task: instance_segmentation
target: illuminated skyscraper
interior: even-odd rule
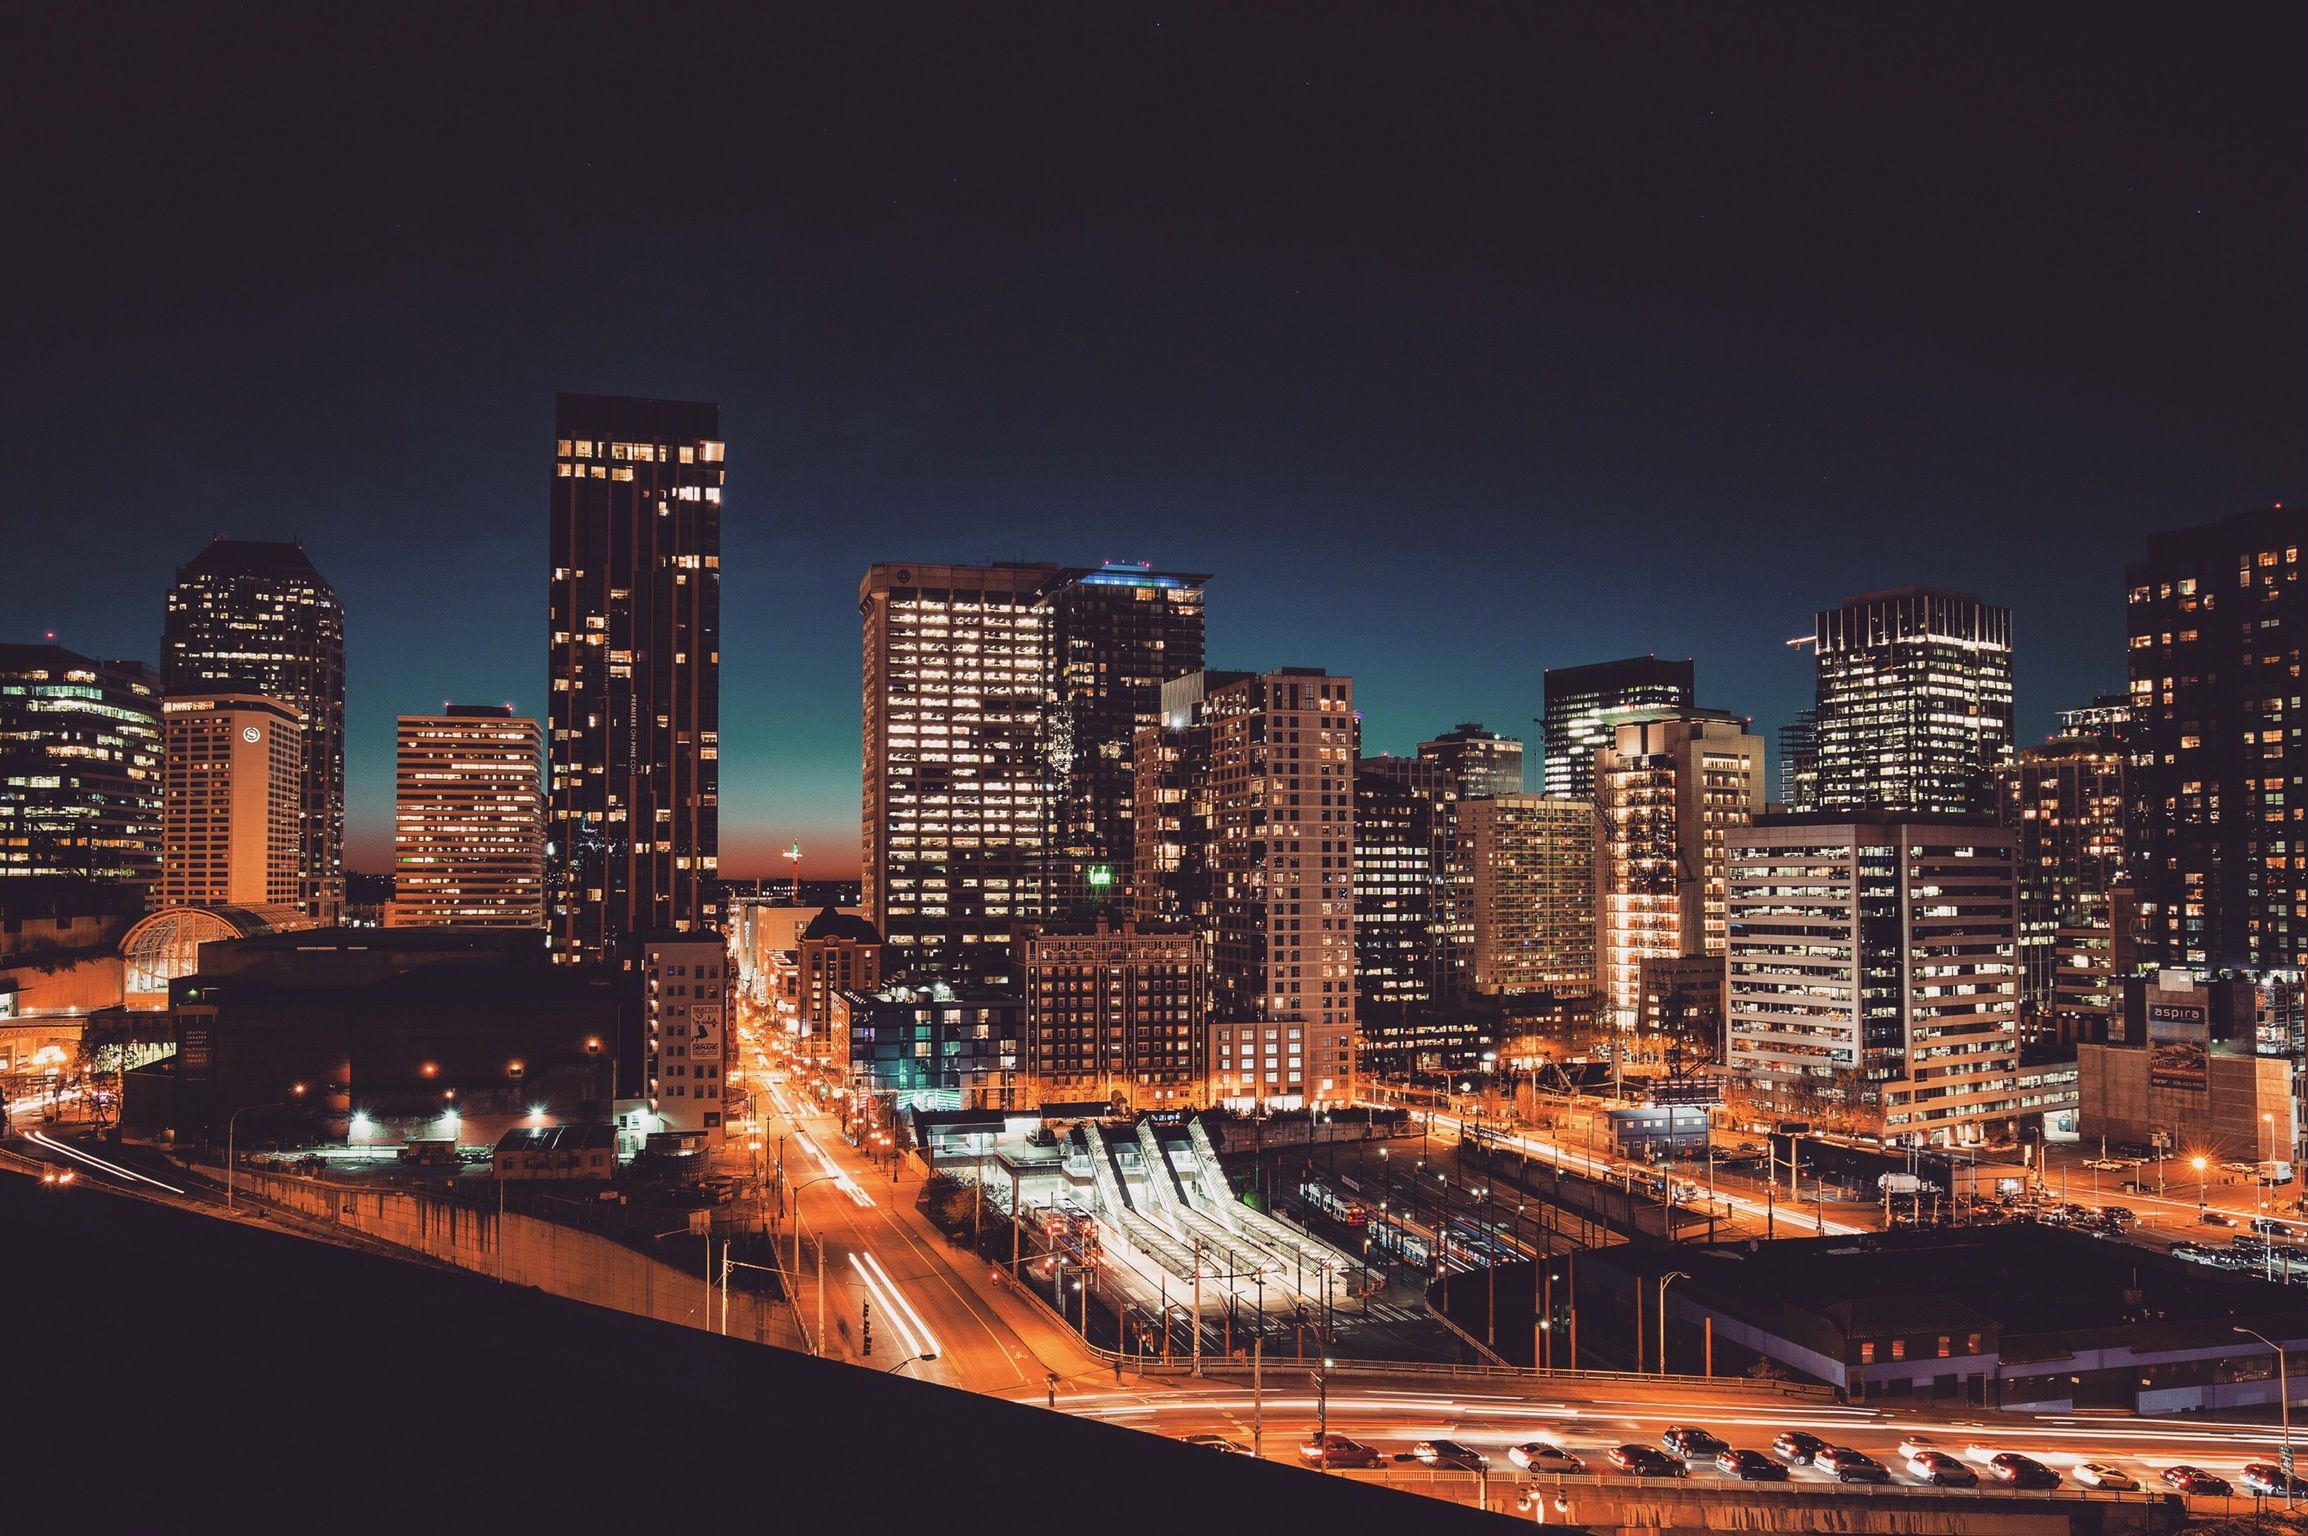
[[[164,758],[162,872],[154,907],[225,906],[244,908],[295,908],[303,886],[303,729],[297,711],[281,701],[245,694],[170,695],[163,707]]]
[[[1689,708],[1694,702],[1694,665],[1690,659],[1675,661],[1646,656],[1565,668],[1549,668],[1543,673],[1543,793],[1552,798],[1594,799],[1595,753],[1613,744],[1619,724]]]
[[[718,867],[719,549],[724,472],[717,405],[566,394],[557,397],[555,466],[550,498],[548,883],[551,948],[560,961],[637,960],[620,949],[634,936],[698,930],[711,924],[704,894]]]
[[[1473,990],[1487,994],[1531,992],[1587,993],[1596,979],[1596,817],[1590,802],[1520,794],[1459,802],[1457,810],[1472,877],[1471,968]]]
[[[159,876],[161,845],[161,731],[159,677],[147,663],[100,661],[48,644],[0,644],[0,876],[58,876],[149,885]]]
[[[2271,970],[2308,967],[2308,755],[2301,670],[2308,639],[2308,584],[2302,581],[2302,545],[2308,545],[2308,514],[2278,506],[2149,537],[2146,557],[2127,566],[2131,719],[2127,728],[2128,853],[2138,902],[2140,961],[2173,968]]]
[[[1042,598],[1060,575],[1055,565],[966,566],[881,563],[868,569],[859,591],[863,646],[863,896],[868,915],[885,940],[884,974],[931,967],[963,979],[1015,981],[1012,926],[1041,919],[1055,792],[1045,746],[1052,612]]]
[[[301,723],[298,882],[292,903],[316,923],[336,922],[343,909],[345,655],[343,608],[299,544],[217,539],[182,568],[167,600],[160,673],[165,696],[228,693],[261,695],[286,705]]]
[[[541,928],[545,926],[544,858],[545,824],[541,776],[542,741],[537,721],[515,717],[510,706],[449,705],[441,715],[401,716],[397,727],[394,898],[384,921],[387,927],[454,926]]]
[[[1797,813],[1812,808],[1818,789],[1818,715],[1815,707],[1800,710],[1795,720],[1780,727],[1778,733],[1778,777],[1779,799],[1784,810]]]
[[[1419,743],[1418,757],[1441,764],[1452,777],[1459,800],[1517,794],[1523,793],[1524,742],[1486,729],[1480,723],[1464,722],[1435,740]]]
[[[2123,880],[2124,763],[2122,751],[2098,739],[2067,737],[2021,751],[2017,760],[1998,769],[1999,817],[2015,837],[2021,1015],[2028,1024],[2044,1024],[2057,986],[2057,941],[2062,928],[2093,928],[2105,924],[2109,892]]]
[[[1926,588],[1904,588],[1855,597],[1815,617],[1818,810],[1994,815],[1996,807],[1994,773],[2013,756],[2010,610],[1989,605],[1974,596]]]
[[[1431,1006],[1444,990],[1444,927],[1439,908],[1442,890],[1438,869],[1442,846],[1435,824],[1440,799],[1416,788],[1405,775],[1373,770],[1372,762],[1429,770],[1439,778],[1441,767],[1410,759],[1365,760],[1354,783],[1354,889],[1356,976],[1364,1027],[1376,1030],[1409,1008]]]

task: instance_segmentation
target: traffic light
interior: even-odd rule
[[[871,1327],[870,1300],[862,1300],[861,1305],[861,1354],[869,1358],[873,1352],[873,1343]]]

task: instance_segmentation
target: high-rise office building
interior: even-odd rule
[[[1916,1144],[1970,1144],[2011,1134],[2020,1115],[2014,857],[2012,833],[1981,818],[1914,816],[1854,820],[1823,813],[1764,817],[1728,834],[1728,1070],[1779,1109]]]
[[[2139,911],[2139,958],[2144,964],[2201,971],[2292,969],[2308,965],[2308,743],[2303,740],[2301,665],[2308,634],[2308,587],[2301,580],[2301,549],[2308,541],[2308,515],[2279,506],[2151,536],[2145,557],[2127,565],[2131,719],[2127,728],[2128,855]]]
[[[178,571],[167,601],[160,672],[164,696],[230,693],[268,697],[290,708],[300,722],[299,887],[292,904],[319,924],[337,921],[343,910],[345,629],[340,601],[297,543],[217,539]]]
[[[1643,1010],[1645,959],[1723,954],[1726,940],[1725,837],[1764,809],[1765,745],[1739,718],[1717,710],[1686,709],[1663,718],[1620,724],[1613,745],[1598,754],[1596,769],[1599,987],[1609,1019],[1621,1028],[1631,1028]]]
[[[1374,1033],[1412,1009],[1430,1007],[1441,994],[1444,938],[1440,913],[1440,846],[1435,828],[1438,801],[1413,786],[1405,776],[1371,770],[1374,761],[1440,768],[1413,760],[1365,759],[1354,782],[1354,895],[1356,978],[1364,1028]]]
[[[2043,1024],[2056,988],[2058,935],[2063,928],[2092,928],[2104,918],[2108,892],[2123,880],[2124,765],[2121,750],[2091,738],[2067,737],[2023,750],[2016,761],[1998,769],[1999,818],[2015,837],[2018,892],[2021,1014],[2025,1025]]]
[[[1613,744],[1619,725],[1686,709],[1694,704],[1694,662],[1646,656],[1572,667],[1546,669],[1543,675],[1543,793],[1553,799],[1594,799],[1596,752]]]
[[[305,889],[305,792],[309,786],[301,757],[306,737],[298,711],[283,701],[243,694],[169,695],[163,706],[162,874],[155,895],[155,907],[206,906],[297,909]]]
[[[1135,782],[1131,751],[1136,731],[1158,723],[1161,685],[1204,666],[1204,574],[1157,571],[1146,565],[1109,563],[1099,568],[1060,570],[1042,596],[1050,651],[1044,740],[1056,793],[1044,909],[1054,917],[1082,917],[1122,899],[1131,886]]]
[[[515,716],[511,706],[451,705],[438,715],[400,716],[397,725],[394,898],[385,916],[386,927],[457,926],[540,929],[545,926],[544,844],[545,836],[541,730],[536,721]]]
[[[1475,882],[1462,808],[1471,800],[1522,793],[1524,743],[1470,722],[1418,747],[1419,760],[1437,765],[1443,771],[1446,790],[1439,803],[1438,917],[1442,927],[1445,975],[1438,999],[1456,1002],[1472,988]]]
[[[1041,599],[1061,574],[1053,565],[964,566],[881,563],[869,568],[859,588],[863,649],[863,900],[886,945],[886,974],[932,969],[962,980],[1014,981],[1013,928],[1042,919],[1055,794],[1043,738],[1048,705],[1051,610]]]
[[[550,520],[548,818],[549,943],[557,960],[633,962],[626,940],[709,927],[706,895],[718,866],[719,545],[725,458],[717,405],[565,394],[557,396]]]
[[[1996,769],[2010,761],[2013,751],[2010,611],[1965,594],[1926,588],[1902,588],[1855,597],[1815,616],[1818,810],[1994,815]]]
[[[1205,673],[1171,681],[1163,690],[1164,724],[1139,733],[1141,800],[1156,813],[1141,818],[1137,910],[1208,925],[1212,1016],[1217,1020],[1279,1021],[1289,1033],[1278,1098],[1285,1106],[1351,1099],[1354,1073],[1355,981],[1353,788],[1358,731],[1353,713],[1351,680],[1315,669],[1285,668],[1260,675]]]
[[[2121,749],[2124,745],[2132,717],[2132,706],[2128,692],[2097,695],[2089,706],[2057,711],[2055,738],[2087,738]]]
[[[1469,799],[1523,793],[1524,743],[1519,739],[1488,730],[1479,723],[1463,722],[1436,739],[1418,744],[1418,758],[1441,764],[1452,777],[1460,799]]]
[[[1458,807],[1462,836],[1473,875],[1471,983],[1476,991],[1489,994],[1547,991],[1582,994],[1593,990],[1596,976],[1596,816],[1591,802],[1520,794],[1462,801]]]
[[[161,854],[161,694],[156,670],[141,662],[95,660],[50,644],[0,644],[0,876],[53,876],[150,885],[159,877]]]
[[[1778,733],[1778,783],[1779,799],[1784,810],[1799,812],[1812,809],[1817,796],[1818,778],[1818,716],[1816,708],[1807,708],[1799,712],[1795,720],[1780,727]]]
[[[1205,1079],[1203,1027],[1207,1012],[1207,962],[1201,935],[1188,929],[1146,930],[1128,922],[1116,928],[1101,920],[1090,926],[1034,933],[1024,939],[1021,958],[1027,1006],[1026,1062],[1044,1103],[1090,1099],[1120,1100],[1139,1110],[1174,1108],[1194,1102]]]

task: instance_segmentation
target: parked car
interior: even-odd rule
[[[2165,1468],[2160,1476],[2165,1483],[2186,1495],[2227,1497],[2233,1493],[2233,1486],[2228,1480],[2190,1465],[2183,1464]]]
[[[1736,1450],[1727,1448],[1714,1457],[1717,1471],[1742,1481],[1786,1481],[1790,1477],[1787,1467],[1754,1450]]]
[[[2239,1481],[2248,1491],[2265,1496],[2282,1496],[2288,1491],[2295,1495],[2308,1492],[2308,1480],[2287,1476],[2276,1463],[2251,1462],[2244,1465]]]
[[[1907,1460],[1912,1460],[1928,1452],[1935,1452],[1939,1450],[1937,1442],[1930,1437],[1917,1433],[1911,1433],[1902,1437],[1897,1446],[1897,1450],[1900,1457]]]
[[[1705,1429],[1689,1426],[1670,1426],[1661,1435],[1661,1445],[1668,1452],[1686,1461],[1710,1457],[1728,1448],[1727,1442]]]
[[[1979,1482],[1978,1474],[1952,1456],[1941,1451],[1927,1449],[1909,1459],[1906,1470],[1918,1480],[1933,1486],[1975,1488]]]
[[[2137,1490],[2140,1485],[2136,1479],[2109,1463],[2087,1461],[2077,1464],[2073,1474],[2080,1485],[2096,1489],[2126,1491]]]
[[[1182,1443],[1227,1453],[1248,1454],[1247,1448],[1222,1436],[1214,1434],[1189,1434],[1179,1437]]]
[[[1890,1477],[1888,1468],[1870,1456],[1847,1447],[1826,1447],[1815,1454],[1814,1464],[1836,1478],[1839,1483],[1887,1483]]]
[[[1801,1431],[1786,1431],[1777,1436],[1772,1445],[1772,1452],[1790,1464],[1810,1464],[1827,1445],[1820,1437]]]
[[[1988,1464],[1998,1481],[2009,1487],[2026,1490],[2046,1490],[2058,1488],[2061,1483],[2060,1475],[2036,1459],[2017,1453],[2002,1453],[1992,1457]]]
[[[2122,1181],[2119,1185],[2119,1190],[2123,1192],[2144,1194],[2149,1192],[2148,1187],[2144,1184],[2135,1179]]]
[[[1319,1436],[1311,1436],[1299,1447],[1303,1460],[1330,1467],[1367,1468],[1381,1466],[1384,1460],[1381,1453],[1342,1434],[1331,1433]]]
[[[1431,1467],[1460,1470],[1481,1471],[1487,1464],[1485,1459],[1472,1449],[1451,1440],[1442,1439],[1417,1442],[1412,1449],[1412,1456],[1418,1461]]]
[[[1557,1446],[1544,1442],[1529,1442],[1511,1447],[1508,1452],[1509,1459],[1516,1467],[1533,1472],[1575,1476],[1585,1471],[1585,1464],[1581,1458]]]

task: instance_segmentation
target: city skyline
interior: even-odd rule
[[[1768,738],[1810,700],[1810,659],[1783,649],[1819,608],[1892,585],[1942,585],[2014,610],[2018,742],[2123,680],[2124,568],[2149,535],[2285,500],[2308,478],[2308,385],[2284,364],[2304,330],[2308,163],[2278,61],[2299,56],[2300,14],[2246,9],[2185,19],[2009,17],[1997,51],[1933,19],[1747,13],[1666,29],[1625,17],[1530,12],[1429,34],[1348,12],[1312,42],[1281,18],[1111,14],[1050,26],[995,16],[895,45],[865,18],[749,19],[705,51],[676,29],[613,58],[579,37],[490,17],[445,61],[416,41],[244,35],[193,83],[170,23],[78,52],[69,31],[25,106],[175,124],[165,137],[82,135],[34,164],[28,195],[54,234],[25,255],[47,303],[11,326],[21,376],[45,381],[0,428],[21,476],[11,511],[27,600],[10,639],[154,661],[167,576],[211,535],[301,541],[347,607],[349,849],[372,872],[389,850],[393,718],[456,697],[545,715],[537,458],[558,390],[717,401],[730,443],[725,870],[775,876],[798,837],[807,875],[852,874],[857,854],[854,586],[875,561],[1136,560],[1211,574],[1210,665],[1322,664],[1356,676],[1368,750],[1403,752],[1462,719],[1535,741],[1542,669],[1649,653],[1698,661],[1699,703],[1738,711]],[[681,123],[528,111],[648,65],[692,82]],[[652,184],[696,200],[700,240],[597,231],[576,188]],[[773,66],[785,135],[751,115],[744,60],[811,58]],[[179,223],[203,233],[157,267],[136,254]],[[453,120],[413,109],[435,86],[471,107]],[[343,87],[311,101],[284,82],[327,77]],[[300,186],[293,209],[243,188]],[[991,104],[974,79],[1017,82]]]

